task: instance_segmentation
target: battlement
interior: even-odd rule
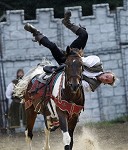
[[[90,53],[100,51],[104,52],[119,49],[119,42],[120,44],[119,38],[120,36],[117,30],[119,30],[119,22],[121,22],[121,20],[117,20],[116,15],[115,13],[110,13],[109,4],[98,4],[92,6],[93,11],[93,15],[89,16],[83,16],[82,13],[82,7],[80,6],[69,7],[65,7],[64,11],[65,11],[69,9],[73,12],[72,13],[71,21],[78,25],[80,24],[82,26],[86,28],[89,35],[88,43],[87,44],[86,51]],[[30,39],[30,33],[27,33],[24,29],[24,27],[25,23],[29,22],[49,37],[62,48],[65,49],[68,44],[69,46],[74,36],[71,32],[62,25],[61,20],[60,18],[55,18],[54,15],[54,9],[52,8],[43,8],[41,9],[36,9],[36,19],[34,20],[25,20],[24,17],[24,10],[15,10],[7,11],[6,14],[6,22],[4,22],[0,23],[0,24],[5,41],[8,40],[17,40],[16,44],[17,42],[18,44],[18,39],[20,40],[24,40],[25,38]],[[121,8],[117,8],[119,17],[121,14],[121,10],[125,11],[127,10],[122,7]],[[127,3],[127,0],[124,3],[126,8],[128,1]],[[21,48],[16,46],[15,48]],[[125,34],[128,34],[126,31]],[[70,40],[67,38],[70,37]]]

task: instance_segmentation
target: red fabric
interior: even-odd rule
[[[74,114],[79,114],[82,109],[84,108],[84,106],[78,105],[77,105],[74,103],[70,103],[64,100],[60,100],[55,97],[52,95],[51,96],[51,97],[54,101],[57,106],[63,111],[67,111],[70,116],[72,116]]]
[[[41,83],[37,80],[36,79],[34,83],[29,91],[31,98],[31,99],[35,100],[41,98],[42,97],[46,87],[44,83]]]
[[[49,94],[50,96],[52,92],[53,83],[55,79],[55,75],[51,80],[49,85],[46,86],[46,84],[42,83],[37,80],[35,80],[30,90],[29,91],[29,95],[31,99],[32,104],[34,105],[36,113],[37,112],[41,112],[43,110],[42,106],[42,102],[45,102],[46,105],[49,100],[50,102],[50,98]],[[25,106],[28,108],[30,107]],[[27,106],[27,103],[26,104]]]
[[[52,126],[59,126],[59,121],[55,121],[57,122],[53,121]]]

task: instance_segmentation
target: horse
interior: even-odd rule
[[[46,127],[45,133],[46,135],[45,147],[43,148],[46,150],[50,150],[49,141],[51,121],[49,117],[49,112],[51,117],[52,116],[53,116],[59,119],[59,125],[63,135],[64,150],[72,150],[73,146],[73,136],[74,130],[77,124],[79,116],[81,112],[84,108],[84,99],[85,101],[82,85],[82,81],[83,63],[81,58],[83,54],[83,50],[80,50],[76,48],[68,48],[67,50],[66,59],[64,67],[64,70],[54,74],[59,74],[54,82],[54,85],[51,92],[48,96],[47,102],[46,105],[47,110],[45,109],[42,110],[42,105],[44,105],[45,100],[41,98],[35,104],[35,100],[32,100],[32,96],[30,92],[32,88],[33,82],[32,84],[32,79],[29,83],[26,91],[24,94],[24,98],[25,102],[29,102],[29,106],[26,110],[26,114],[27,122],[26,131],[25,131],[27,138],[28,136],[30,140],[32,140],[33,134],[32,132],[35,121],[37,114],[41,112],[44,116]]]

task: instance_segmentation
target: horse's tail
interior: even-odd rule
[[[27,73],[18,83],[15,87],[14,90],[14,96],[22,97],[26,91],[27,88],[29,83],[33,77],[34,78],[36,75],[40,74],[43,74],[44,72],[42,68],[43,67],[39,65],[33,68],[29,71]]]

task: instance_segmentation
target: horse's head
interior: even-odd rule
[[[66,86],[67,86],[71,89],[72,93],[76,93],[77,91],[81,86],[82,80],[83,64],[81,57],[83,54],[83,50],[81,50],[74,48],[70,49],[72,48],[68,48],[67,51],[67,58],[65,64],[66,64],[65,69],[65,80],[66,84],[65,82]]]

